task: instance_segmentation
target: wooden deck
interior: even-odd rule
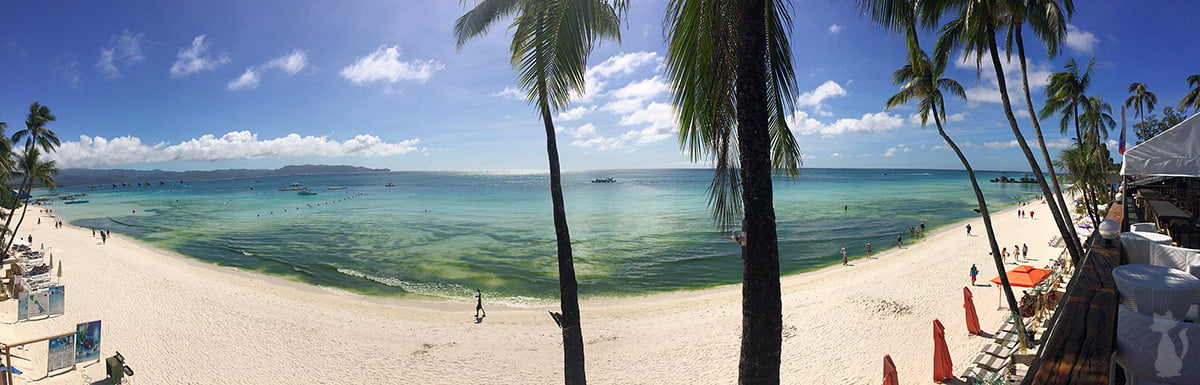
[[[1111,271],[1121,263],[1120,241],[1114,241],[1112,247],[1105,247],[1099,237],[1094,235],[1089,241],[1089,251],[1083,262],[1078,266],[1055,313],[1051,327],[1043,337],[1039,352],[1022,383],[1028,385],[1107,384],[1109,380],[1110,359],[1115,347],[1115,334],[1118,294]],[[1107,217],[1121,223],[1125,213],[1125,209],[1118,204],[1109,208]]]

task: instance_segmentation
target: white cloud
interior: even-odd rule
[[[589,72],[599,77],[613,77],[632,73],[634,69],[643,65],[653,63],[661,63],[663,58],[655,52],[640,51],[632,53],[619,53],[588,69]]]
[[[1091,32],[1084,31],[1071,24],[1067,24],[1067,35],[1064,41],[1066,46],[1079,53],[1091,54],[1096,44],[1099,43],[1099,39]]]
[[[644,101],[636,99],[624,99],[622,100],[617,100],[609,102],[600,107],[601,110],[619,114],[627,114],[638,110],[643,107]]]
[[[496,96],[514,99],[520,100],[524,100],[525,96],[524,92],[519,89],[515,87],[507,87],[492,96]]]
[[[554,120],[567,121],[581,119],[585,115],[595,109],[595,107],[587,107],[580,106],[563,111],[560,111],[558,115]]]
[[[116,35],[111,37],[107,46],[100,49],[100,58],[95,66],[104,74],[107,79],[115,79],[121,77],[121,75],[118,65],[128,65],[142,61],[144,57],[141,50],[141,45],[145,39],[143,34],[139,33],[135,35],[128,31],[123,31],[121,35]]]
[[[581,126],[573,129],[568,127],[561,127],[563,126],[556,127],[556,132],[564,133],[573,137],[574,138],[580,138],[586,136],[594,136],[596,133],[596,127],[592,123],[588,123]]]
[[[581,138],[571,142],[572,146],[605,150],[631,149],[635,147],[673,138],[677,133],[675,111],[672,105],[665,103],[652,102],[621,117],[619,125],[646,125],[641,130],[631,130],[615,137],[595,137],[585,139]]]
[[[260,83],[262,73],[271,70],[279,70],[291,76],[296,74],[306,67],[307,63],[307,56],[305,52],[300,50],[295,50],[287,55],[275,58],[262,65],[255,67],[247,68],[243,74],[228,83],[227,89],[232,90],[246,88],[255,89]]]
[[[663,58],[655,52],[640,51],[632,53],[619,53],[588,69],[585,73],[585,85],[584,94],[578,97],[577,101],[589,102],[604,91],[607,85],[605,79],[623,76],[630,74],[643,65],[654,64],[658,67],[662,65]]]
[[[936,145],[932,147],[931,146],[929,150],[932,151],[944,150],[948,150],[949,148],[948,146]]]
[[[340,73],[346,79],[357,85],[362,85],[373,82],[379,82],[387,84],[397,83],[402,80],[414,81],[422,83],[428,80],[435,72],[444,69],[444,65],[434,60],[423,61],[419,60],[404,62],[399,60],[400,52],[396,46],[386,47],[381,45],[377,50],[365,56],[358,58],[355,63],[343,68]]]
[[[650,99],[669,91],[669,86],[658,75],[653,78],[630,82],[629,84],[622,88],[612,91],[611,95],[618,98],[627,99],[637,99],[641,100]]]
[[[175,144],[160,143],[152,145],[143,144],[140,138],[128,136],[109,139],[82,135],[78,141],[64,142],[57,152],[47,155],[58,162],[59,168],[95,168],[137,163],[150,163],[180,161],[210,161],[281,157],[375,157],[401,155],[416,151],[420,139],[411,139],[389,144],[372,135],[360,135],[344,141],[331,140],[326,137],[304,136],[293,134],[278,138],[261,140],[249,131],[228,132],[220,137],[206,135]]]
[[[944,124],[948,122],[957,122],[965,120],[969,113],[964,111],[964,112],[957,113],[945,116],[947,117],[942,123]],[[921,125],[921,119],[919,115],[915,113],[910,115],[908,119],[909,123],[917,126]],[[935,124],[934,120],[932,116],[930,116],[927,121],[927,125],[933,126]]]
[[[223,54],[214,57],[207,54],[208,45],[205,41],[206,35],[199,35],[193,39],[191,46],[180,49],[177,55],[177,59],[170,69],[171,74],[173,78],[178,78],[185,77],[196,72],[212,70],[221,65],[229,63],[230,59]]]
[[[835,23],[828,27],[828,30],[830,34],[835,34],[839,32],[843,29],[843,27]]]
[[[822,102],[826,99],[845,96],[848,93],[836,82],[829,80],[819,86],[815,89],[802,93],[796,100],[797,107],[807,107],[811,108],[813,112],[821,116],[832,116],[832,113],[825,111]]]
[[[870,113],[863,114],[860,119],[848,118],[840,119],[831,124],[825,124],[810,117],[804,111],[796,111],[788,118],[790,129],[794,135],[804,135],[819,134],[827,136],[855,133],[877,133],[889,131],[903,127],[905,123],[905,118],[898,115],[891,115],[886,112]]]
[[[898,150],[896,150],[898,149],[893,147],[886,150],[882,155],[882,156],[887,157],[894,157]]]
[[[227,85],[227,89],[232,90],[236,90],[246,88],[254,89],[260,84],[260,78],[258,72],[252,68],[247,68],[245,72],[240,76],[231,81]]]
[[[294,50],[293,52],[287,55],[273,59],[261,67],[264,69],[277,69],[281,70],[289,75],[295,75],[307,66],[307,56],[306,52],[299,50]]]
[[[833,153],[828,156],[831,158],[841,158],[843,155],[839,153]]]
[[[1001,103],[998,84],[993,64],[990,59],[985,57],[977,68],[974,56],[969,57],[964,55],[954,63],[955,68],[979,71],[979,80],[976,85],[965,89],[969,107],[974,107],[981,103]],[[1009,96],[1015,110],[1024,105],[1023,90],[1019,63],[1014,56],[1012,60],[1002,57],[1006,84],[1008,88]],[[1035,94],[1049,83],[1049,77],[1053,72],[1048,62],[1039,63],[1029,60],[1027,69],[1031,94]]]

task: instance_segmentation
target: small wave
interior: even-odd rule
[[[244,251],[240,251],[241,254],[245,256],[254,256],[254,254]]]
[[[914,173],[909,175],[927,176],[931,176],[933,174],[929,173]]]
[[[474,290],[457,284],[435,283],[412,282],[390,277],[380,277],[345,268],[337,268],[337,272],[350,276],[364,279],[388,286],[399,288],[410,293],[450,299],[474,299]],[[513,306],[526,306],[543,305],[549,302],[543,299],[521,296],[509,297],[495,298],[492,302]]]

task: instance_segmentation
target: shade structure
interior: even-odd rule
[[[1046,269],[1038,269],[1028,265],[1022,265],[1006,272],[1010,286],[1029,287],[1034,287],[1052,273]],[[1002,283],[999,276],[992,279],[991,282],[998,285]]]
[[[1200,176],[1200,114],[1191,117],[1150,139],[1127,150],[1124,155],[1122,165],[1122,175],[1165,176]]]
[[[890,355],[884,355],[883,385],[899,385],[897,370],[895,365]]]
[[[934,349],[933,364],[933,381],[940,383],[946,379],[955,378],[953,371],[953,364],[945,339],[944,326],[936,318],[933,322]]]
[[[975,307],[973,301],[973,296],[969,288],[965,287],[963,288],[964,300],[964,305],[967,329],[971,334],[978,335],[982,334],[982,332]]]

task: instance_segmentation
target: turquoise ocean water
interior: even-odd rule
[[[439,172],[397,172],[382,174],[299,176],[220,181],[153,181],[147,185],[78,187],[60,189],[61,195],[85,193],[90,203],[67,205],[58,200],[50,206],[73,225],[108,230],[203,261],[371,295],[466,298],[477,288],[500,300],[516,304],[544,302],[557,297],[557,268],[548,181],[546,174]],[[706,190],[713,172],[702,169],[567,171],[563,183],[581,296],[588,297],[627,296],[740,282],[740,250],[712,224]],[[806,169],[799,181],[776,183],[775,194],[782,269],[786,274],[811,270],[840,261],[840,247],[861,256],[868,241],[879,251],[894,247],[897,234],[910,241],[908,228],[923,221],[930,229],[977,216],[971,209],[977,206],[965,172],[937,170]],[[980,172],[992,212],[1014,205],[1016,199],[1038,193],[1033,185],[986,183],[999,172]],[[276,189],[298,183],[319,194],[307,196]],[[617,183],[591,183],[591,179],[613,177]]]

